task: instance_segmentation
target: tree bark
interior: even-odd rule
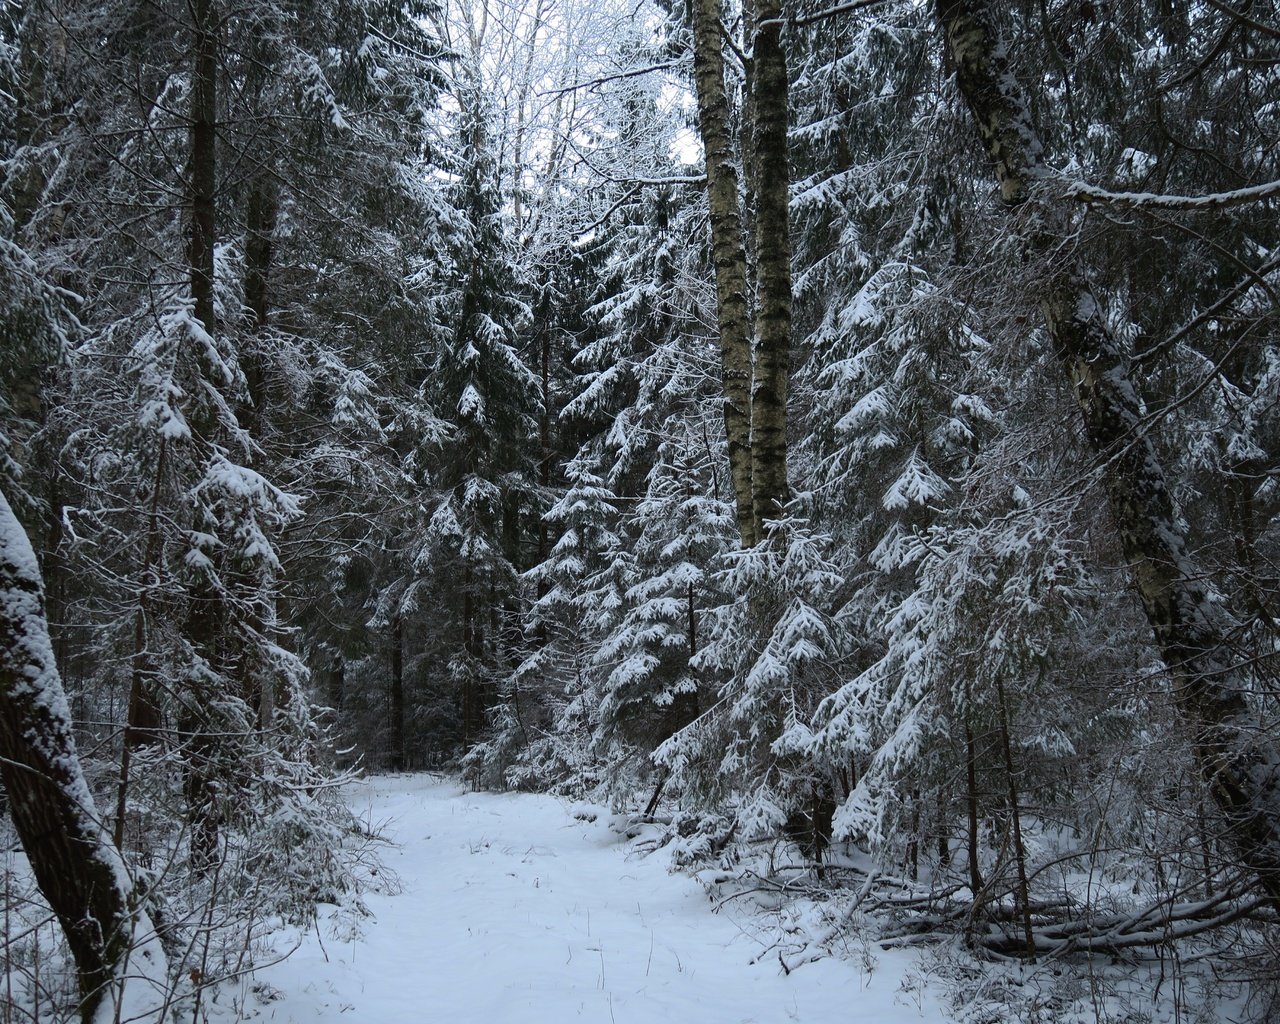
[[[1193,733],[1196,762],[1224,820],[1226,834],[1240,860],[1256,874],[1274,908],[1280,909],[1280,758],[1275,740],[1260,731],[1246,696],[1251,682],[1247,668],[1231,652],[1229,639],[1235,626],[1186,550],[1161,462],[1144,426],[1126,355],[1109,329],[1079,263],[1067,250],[1068,216],[1033,192],[1043,164],[1043,147],[1030,115],[1027,99],[1007,59],[1008,50],[995,25],[992,4],[978,0],[934,0],[956,69],[959,88],[972,113],[1026,254],[1046,265],[1034,283],[1045,322],[1081,411],[1090,446],[1099,457],[1110,508],[1135,586],[1171,678],[1174,708]]]
[[[150,928],[131,908],[132,890],[123,861],[101,825],[90,792],[81,771],[61,682],[54,661],[45,618],[43,588],[33,550],[4,497],[0,494],[0,769],[13,821],[40,888],[63,929],[78,972],[83,1020],[90,1021],[112,985],[117,982],[136,933]],[[153,943],[145,956],[158,957]]]
[[[540,340],[541,407],[539,415],[539,430],[540,456],[538,466],[538,477],[540,485],[549,491],[551,484],[551,472],[556,456],[552,443],[552,403],[551,380],[552,335],[551,318],[554,310],[548,309],[541,325]],[[550,549],[549,524],[545,518],[539,516],[538,549],[538,565],[544,562]],[[546,595],[549,585],[545,580],[539,579],[537,595],[540,599]],[[545,644],[545,623],[539,623],[539,641]]]
[[[787,148],[788,108],[788,71],[782,39],[782,0],[754,0],[751,89],[752,99],[749,109],[751,150],[748,154],[755,190],[756,309],[754,319],[754,353],[751,395],[751,476],[753,511],[758,530],[765,519],[778,517],[790,496],[787,478],[787,405],[789,385],[792,300],[789,206],[790,175]]]
[[[693,0],[694,70],[700,136],[704,147],[717,304],[718,332],[724,382],[724,416],[737,522],[743,547],[754,546],[760,533],[753,506],[751,470],[751,347],[747,301],[746,252],[739,206],[739,177],[733,158],[721,36],[722,0]]]

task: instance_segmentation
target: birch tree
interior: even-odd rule
[[[698,103],[698,121],[703,146],[711,227],[711,245],[717,297],[717,322],[724,386],[724,418],[737,521],[743,547],[752,547],[760,538],[752,481],[753,463],[751,451],[752,405],[752,359],[748,296],[746,245],[740,209],[740,184],[730,127],[731,108],[726,87],[721,0],[694,0],[692,5],[693,26],[694,78]]]
[[[752,32],[748,102],[743,113],[748,122],[743,129],[750,142],[744,149],[749,164],[755,204],[754,246],[756,276],[750,416],[752,504],[758,536],[765,520],[779,518],[790,495],[787,473],[787,412],[790,372],[792,303],[790,217],[790,163],[788,158],[789,78],[783,34],[784,22],[782,0],[749,0],[746,23]]]
[[[1274,905],[1280,907],[1280,753],[1271,737],[1258,731],[1249,695],[1254,686],[1253,670],[1234,653],[1233,636],[1239,629],[1194,563],[1173,504],[1168,479],[1132,382],[1128,356],[1107,323],[1084,266],[1070,250],[1071,226],[1068,215],[1050,200],[1046,187],[1047,155],[1031,113],[1028,94],[1015,74],[992,6],[979,0],[936,0],[936,10],[955,67],[958,87],[974,118],[1014,229],[1037,266],[1033,289],[1058,358],[1078,404],[1086,436],[1099,461],[1112,517],[1139,598],[1170,676],[1172,704],[1191,730],[1197,762],[1224,822],[1226,833],[1243,863],[1254,872]]]

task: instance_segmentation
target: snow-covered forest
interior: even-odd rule
[[[758,965],[800,987],[902,952],[955,1021],[1272,1021],[1280,1008],[1280,4],[1251,0],[2,0],[0,19],[0,833],[0,1023],[244,1020],[270,1011],[231,996],[286,953],[278,937],[336,925],[355,936],[386,876],[387,832],[350,794],[359,774],[441,772],[469,791],[536,791],[607,816],[631,853],[698,876],[718,906],[756,907]],[[614,997],[593,1019],[629,1019]]]

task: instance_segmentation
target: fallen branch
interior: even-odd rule
[[[1081,951],[1116,955],[1128,950],[1179,941],[1219,929],[1256,915],[1268,902],[1267,896],[1241,899],[1238,893],[1209,900],[1181,903],[1161,901],[1127,914],[1091,915],[1070,920],[1044,921],[1033,926],[1031,933],[1035,956],[1062,957]],[[957,904],[935,913],[910,916],[882,934],[879,943],[886,948],[930,944],[954,937],[954,925],[965,916],[964,904]],[[1004,929],[994,920],[988,920],[987,930],[970,932],[969,940],[975,949],[1002,956],[1023,957],[1028,953],[1027,937],[1012,912],[1003,915],[1017,931]],[[1034,904],[1032,910],[1040,917],[1055,908],[1053,903]],[[1061,908],[1070,901],[1056,901]],[[992,907],[983,908],[989,918]]]

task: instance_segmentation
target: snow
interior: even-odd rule
[[[139,912],[135,920],[134,944],[128,952],[117,983],[110,988],[98,1006],[93,1018],[93,1024],[123,1024],[129,1022],[148,1024],[162,1020],[165,1009],[170,1002],[167,979],[168,971],[167,960],[158,935],[146,915]]]
[[[924,462],[917,451],[911,455],[897,480],[888,488],[882,499],[883,508],[890,511],[906,508],[912,504],[925,505],[950,491],[950,485]]]
[[[350,799],[398,843],[382,859],[399,877],[401,891],[367,895],[370,914],[354,942],[334,937],[334,917],[291,939],[302,943],[292,956],[241,981],[239,996],[218,998],[212,1020],[261,1019],[287,1024],[336,1022],[483,1021],[489,1024],[590,1021],[608,1024],[719,1024],[841,1021],[886,1024],[945,1021],[941,1007],[917,990],[906,995],[899,984],[914,955],[894,950],[877,956],[881,967],[868,975],[854,962],[828,958],[784,974],[775,950],[752,963],[777,938],[746,902],[725,904],[717,914],[700,884],[689,876],[669,873],[666,852],[640,856],[608,825],[609,815],[599,808],[571,807],[549,796],[470,793],[453,781],[427,776],[394,776],[360,784]]]

